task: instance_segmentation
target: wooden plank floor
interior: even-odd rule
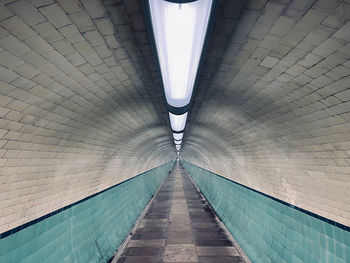
[[[222,263],[226,262],[235,263],[244,262],[237,250],[227,236],[225,232],[218,224],[213,213],[208,207],[207,202],[201,197],[192,181],[182,168],[177,164],[173,171],[166,179],[128,244],[118,262],[123,263],[144,263],[167,262],[181,262]]]

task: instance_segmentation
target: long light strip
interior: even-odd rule
[[[169,112],[170,123],[171,125],[172,130],[178,132],[184,130],[187,118],[187,112],[181,115],[176,115]]]
[[[161,71],[166,98],[168,104],[174,107],[182,107],[188,105],[191,99],[194,84],[202,51],[209,20],[212,3],[212,0],[199,0],[188,3],[175,3],[163,0],[149,0],[150,13]]]
[[[173,133],[173,136],[174,140],[182,140],[183,136],[183,133]]]

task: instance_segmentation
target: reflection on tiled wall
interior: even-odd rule
[[[233,235],[252,262],[260,262],[264,263],[271,262],[285,263],[296,262],[300,263],[309,262],[334,262],[343,263],[350,262],[350,228],[336,223],[268,196],[203,169],[187,162],[183,162],[183,164],[225,225]]]
[[[127,234],[137,218],[160,184],[162,180],[171,168],[173,163],[167,163],[122,183],[48,215],[23,226],[1,234],[0,239],[0,262],[72,262],[107,262],[112,256]]]

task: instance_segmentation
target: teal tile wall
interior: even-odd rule
[[[113,255],[115,251],[129,232],[132,226],[161,183],[164,178],[171,169],[173,163],[167,163],[124,182],[53,213],[9,232],[0,235],[0,263],[6,263],[29,262],[34,263],[51,262],[107,262]]]
[[[280,263],[289,262],[304,263],[311,262],[350,263],[350,235],[349,228],[273,198],[234,182],[187,162],[182,163],[220,218],[245,252],[252,262],[259,262],[263,263],[274,262]]]

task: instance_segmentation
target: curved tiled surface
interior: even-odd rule
[[[168,163],[137,176],[125,182],[105,190],[77,203],[71,205],[21,227],[0,235],[0,262],[14,263],[21,262],[108,262],[130,230],[136,220],[157,189],[164,178],[172,168],[173,163]]]
[[[249,1],[223,1],[224,7],[219,15],[221,22],[215,27],[200,79],[195,102],[190,113],[182,149],[181,158],[247,186],[345,225],[350,226],[350,125],[350,12],[350,1],[334,0],[289,0],[285,1],[251,0]]]
[[[345,263],[350,261],[350,228],[318,216],[250,189],[185,161],[184,166],[201,190],[208,201],[245,252],[252,262],[259,262],[263,263],[272,262],[288,263],[293,262],[301,263],[310,262],[334,262]]]
[[[0,4],[0,234],[99,192],[136,175],[174,159],[175,155],[160,80],[149,39],[141,1],[75,0],[2,0]],[[218,1],[217,12],[195,95],[195,100],[188,117],[181,153],[181,158],[254,189],[344,225],[350,226],[350,161],[350,89],[349,85],[350,69],[350,27],[349,16],[350,4],[348,0],[226,0]]]
[[[136,5],[113,4],[113,8],[103,6],[109,1],[42,0],[0,1],[0,212],[0,233],[18,226],[82,199],[173,159],[175,155],[171,142],[171,135],[168,126],[166,112],[162,104],[162,96],[149,68],[147,66],[146,45],[139,48],[136,43],[139,35],[131,33],[132,24],[143,11]]]

